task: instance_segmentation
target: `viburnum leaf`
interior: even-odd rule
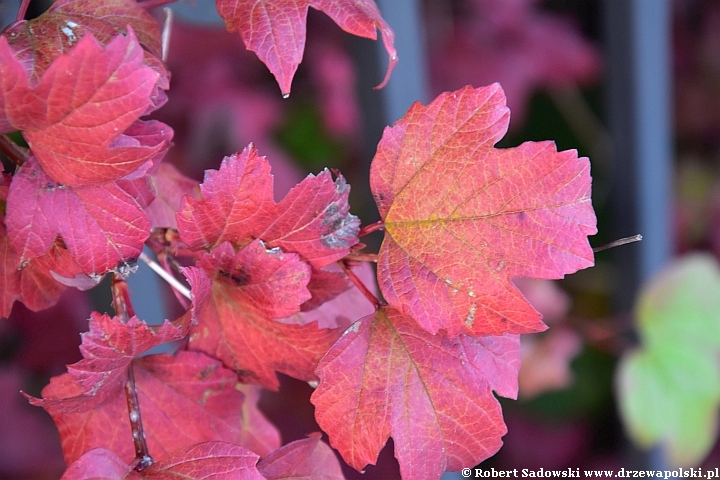
[[[685,466],[697,466],[715,444],[717,436],[716,420],[720,406],[720,301],[720,270],[714,258],[706,254],[693,254],[677,260],[643,286],[635,308],[637,323],[643,347],[623,356],[617,371],[617,391],[621,413],[630,437],[645,448],[661,443],[673,464]]]
[[[157,121],[144,122],[137,120],[152,104],[151,96],[159,75],[143,63],[143,51],[130,28],[127,36],[119,35],[103,48],[92,35],[85,35],[70,52],[55,59],[35,85],[30,83],[24,67],[15,57],[4,37],[0,37],[0,109],[4,110],[5,123],[21,131],[45,172],[60,184],[74,186],[105,182],[128,175],[166,150],[172,136],[172,128]]]
[[[573,151],[558,152],[552,142],[528,142],[514,148],[497,149],[492,146],[506,133],[509,117],[502,88],[496,84],[476,89],[467,87],[452,93],[443,93],[426,107],[416,102],[393,127],[386,128],[371,167],[371,187],[386,230],[378,261],[378,282],[386,300],[405,314],[414,317],[424,329],[432,333],[444,329],[454,336],[461,331],[479,334],[524,333],[542,331],[545,327],[538,314],[510,281],[514,277],[556,278],[593,265],[593,254],[586,237],[596,232],[596,221],[590,198],[590,163]]]
[[[375,460],[390,435],[394,438],[395,452],[403,478],[438,479],[445,470],[457,470],[478,463],[494,454],[502,444],[501,438],[506,432],[499,403],[491,391],[503,396],[515,398],[517,394],[517,375],[520,364],[519,338],[514,335],[475,337],[461,335],[453,339],[442,334],[432,335],[418,327],[415,320],[390,307],[386,307],[352,325],[319,363],[317,373],[321,381],[310,399],[316,408],[316,418],[320,426],[329,436],[331,445],[340,452],[347,463],[359,470]]]
[[[239,372],[241,379],[275,390],[279,387],[276,371],[307,381],[315,379],[314,370],[319,360],[340,334],[334,330],[318,329],[316,324],[290,325],[272,320],[287,316],[299,311],[300,305],[311,296],[306,288],[311,270],[296,254],[284,252],[278,248],[267,250],[259,239],[235,253],[230,243],[223,243],[196,263],[212,278],[212,293],[210,299],[201,307],[199,324],[191,329],[189,347],[212,355]]]
[[[108,44],[115,36],[128,34],[128,24],[136,34],[140,44],[153,55],[159,57],[161,49],[160,32],[157,22],[145,9],[132,0],[58,0],[45,13],[29,21],[21,21],[14,24],[3,33],[18,60],[25,66],[32,83],[36,82],[59,55],[69,52],[88,31],[103,45]]]
[[[138,195],[138,182],[129,183],[121,180],[98,185],[67,187],[58,183],[46,175],[32,156],[13,177],[8,196],[6,224],[11,245],[19,255],[21,262],[44,255],[52,246],[59,234],[70,254],[85,273],[99,275],[113,269],[119,264],[137,258],[150,232],[150,225],[143,208],[151,193],[146,191],[147,196]],[[131,195],[124,188],[133,187]]]
[[[258,469],[267,480],[297,479],[318,480],[345,480],[337,457],[331,448],[321,440],[321,433],[313,433],[308,438],[294,441],[284,446],[262,459],[258,464]]]
[[[176,356],[153,355],[134,360],[133,365],[143,425],[149,448],[155,459],[165,458],[174,451],[200,442],[221,441],[241,445],[248,436],[244,431],[247,418],[242,417],[244,396],[238,388],[237,375],[232,371],[223,367],[220,362],[199,352],[180,351]],[[86,452],[95,448],[107,448],[129,464],[135,455],[124,391],[120,391],[92,410],[66,412],[58,401],[65,399],[72,400],[82,395],[82,387],[78,385],[69,373],[52,378],[50,384],[43,389],[43,400],[31,399],[31,403],[47,409],[59,430],[65,460],[68,466]],[[252,408],[253,415],[261,415],[257,409]]]
[[[358,240],[359,220],[349,213],[348,197],[350,188],[342,176],[334,180],[328,169],[316,176],[310,175],[290,191],[279,204],[275,204],[272,196],[273,184],[267,159],[258,155],[256,149],[251,145],[241,153],[225,158],[218,171],[208,170],[201,186],[202,199],[185,198],[177,215],[177,223],[181,238],[191,249],[211,248],[227,240],[237,246],[243,246],[258,237],[270,247],[281,247],[284,251],[298,253],[302,258],[319,268],[344,257]]]
[[[151,327],[136,317],[132,317],[125,323],[118,317],[92,312],[89,324],[91,330],[81,335],[82,341],[80,348],[84,360],[68,366],[68,372],[74,377],[74,381],[84,389],[83,394],[89,396],[107,397],[122,388],[127,380],[127,368],[135,357],[160,344],[182,339],[186,332],[181,325],[175,325],[167,320],[158,327]]]
[[[257,455],[238,445],[222,442],[204,442],[179,449],[168,456],[161,459],[139,473],[135,471],[110,450],[99,448],[88,451],[68,467],[61,480],[165,480],[171,478],[190,478],[197,480],[224,478],[235,478],[251,480],[265,480],[259,472],[256,465],[258,459]]]
[[[303,57],[306,38],[306,23],[308,6],[323,11],[345,31],[354,35],[377,40],[377,28],[381,32],[386,50],[390,58],[387,73],[379,88],[386,83],[397,61],[397,53],[394,46],[394,34],[389,25],[383,20],[374,0],[216,0],[217,10],[223,18],[229,31],[239,31],[247,48],[255,52],[276,78],[283,95],[289,95],[293,77]]]

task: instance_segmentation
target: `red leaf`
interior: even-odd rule
[[[348,196],[350,188],[341,176],[333,181],[331,173],[326,169],[317,176],[309,175],[277,205],[272,200],[273,183],[268,162],[250,145],[242,153],[225,158],[218,171],[208,170],[201,188],[202,200],[185,198],[176,217],[181,239],[192,249],[211,248],[227,240],[237,246],[243,246],[256,238],[262,239],[268,246],[299,254],[314,266],[319,268],[344,257],[357,242],[359,219],[349,213]]]
[[[596,232],[596,221],[590,198],[589,162],[572,151],[558,152],[551,142],[527,142],[515,148],[497,150],[493,146],[506,133],[508,117],[504,94],[498,84],[477,89],[468,87],[453,93],[442,94],[427,107],[417,103],[391,128],[386,128],[371,168],[371,185],[387,234],[379,253],[378,276],[381,290],[387,301],[406,315],[414,317],[424,329],[432,333],[444,328],[453,336],[462,331],[478,334],[526,333],[545,329],[538,314],[510,281],[514,277],[558,278],[593,264],[593,254],[586,237]]]
[[[242,384],[238,383],[234,388],[243,393],[245,397],[240,415],[243,420],[243,427],[240,437],[239,443],[263,458],[279,448],[281,444],[280,434],[273,424],[269,421],[259,409],[258,404],[262,390],[257,385]]]
[[[341,467],[333,450],[322,441],[320,433],[310,434],[310,438],[294,441],[265,457],[258,464],[258,469],[266,479],[271,480],[293,479],[322,480],[344,480]]]
[[[46,12],[33,20],[17,22],[3,33],[18,59],[26,68],[33,84],[39,79],[55,58],[69,51],[76,45],[77,41],[89,31],[104,46],[119,34],[126,35],[130,26],[137,35],[139,42],[155,56],[160,56],[160,32],[157,23],[147,11],[132,0],[58,0]]]
[[[90,331],[81,335],[82,341],[80,349],[84,359],[68,367],[68,372],[73,376],[76,383],[84,388],[84,395],[106,397],[122,388],[127,380],[127,368],[135,357],[160,344],[182,339],[185,333],[181,326],[175,325],[167,320],[159,327],[152,327],[136,317],[132,317],[125,323],[118,317],[92,312],[90,320]]]
[[[151,355],[134,361],[133,366],[143,424],[150,452],[157,460],[166,457],[174,451],[200,442],[219,441],[241,444],[248,435],[244,432],[246,423],[254,422],[241,417],[244,395],[238,390],[237,375],[224,367],[216,360],[196,352],[181,351],[174,357],[166,355]],[[87,451],[96,448],[107,448],[129,464],[135,456],[124,391],[120,391],[95,409],[70,414],[59,409],[47,408],[59,430],[66,464],[71,464]],[[43,401],[31,400],[31,403],[46,407],[54,400],[78,398],[82,391],[69,373],[53,378],[48,386],[43,389]]]
[[[129,260],[136,259],[149,235],[150,225],[134,188],[132,195],[120,186],[130,186],[122,181],[72,188],[57,183],[47,176],[31,156],[13,178],[8,199],[6,223],[11,244],[19,254],[21,262],[43,255],[53,246],[57,235],[61,236],[69,252],[85,273],[100,275]]]
[[[390,307],[361,320],[349,328],[321,361],[317,370],[321,382],[310,399],[316,408],[316,418],[321,428],[329,435],[331,445],[339,451],[348,464],[359,470],[369,463],[373,463],[390,435],[394,438],[395,452],[403,478],[438,478],[445,470],[457,470],[478,463],[494,454],[502,444],[500,437],[506,433],[499,404],[491,390],[503,396],[515,397],[517,393],[517,375],[520,364],[519,338],[512,335],[477,337],[461,335],[453,340],[441,334],[432,335],[419,328],[414,320]]]
[[[3,36],[0,40],[0,84],[7,121],[16,129],[23,130],[23,134],[44,170],[60,184],[75,186],[111,181],[131,173],[166,150],[172,135],[172,129],[159,122],[141,122],[137,120],[152,104],[151,96],[159,75],[143,63],[143,51],[130,29],[127,36],[119,35],[104,48],[90,35],[84,36],[70,52],[57,58],[48,68],[35,86],[30,85],[25,68],[14,56]]]
[[[376,29],[380,29],[390,61],[385,78],[379,87],[384,86],[397,62],[397,55],[394,45],[394,33],[382,18],[374,0],[216,0],[217,10],[223,18],[229,31],[239,31],[247,48],[255,52],[275,77],[284,96],[290,93],[292,80],[299,64],[302,60],[306,37],[306,22],[308,6],[323,11],[329,16],[346,32],[366,38],[377,39]]]
[[[265,249],[260,240],[256,240],[236,254],[228,243],[222,244],[204,257],[196,264],[210,275],[213,283],[211,300],[204,304],[200,313],[200,323],[190,331],[190,348],[208,353],[223,361],[226,365],[238,371],[242,380],[260,384],[266,388],[275,390],[279,387],[275,370],[305,381],[315,379],[314,370],[317,363],[339,334],[332,330],[319,330],[315,324],[301,326],[284,324],[273,320],[299,311],[300,305],[310,297],[306,287],[310,276],[309,267],[294,254]]]

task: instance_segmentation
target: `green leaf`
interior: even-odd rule
[[[678,260],[650,281],[641,292],[636,305],[637,324],[643,347],[624,356],[621,360],[616,378],[620,409],[630,437],[641,446],[648,447],[661,444],[666,450],[672,463],[689,467],[699,464],[715,442],[717,434],[716,420],[720,399],[720,272],[712,256],[696,254]]]

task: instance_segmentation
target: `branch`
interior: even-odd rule
[[[149,453],[141,418],[139,404],[132,363],[128,367],[128,379],[125,384],[126,399],[133,440],[136,454],[135,460],[137,463],[133,469],[139,472],[151,466],[154,462]]]

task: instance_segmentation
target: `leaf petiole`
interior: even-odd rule
[[[346,260],[342,260],[338,262],[338,263],[344,272],[353,283],[368,300],[378,309],[385,303],[378,299],[376,295],[373,294],[357,276],[353,271]]]
[[[377,222],[363,227],[362,227],[358,235],[360,237],[361,237],[378,230],[384,231],[384,226],[385,228],[384,222],[380,221]]]

